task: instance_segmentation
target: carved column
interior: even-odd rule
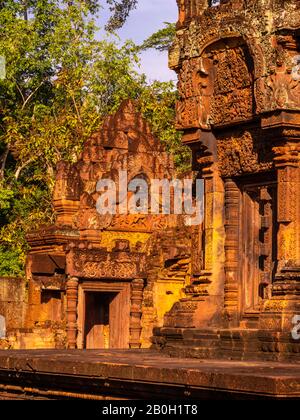
[[[212,295],[215,299],[219,299],[223,292],[224,282],[223,275],[224,251],[223,253],[224,241],[224,222],[223,218],[224,198],[224,185],[214,158],[212,154],[200,148],[196,155],[196,159],[201,176],[204,181],[204,219],[203,226],[199,227],[199,234],[201,254],[198,252],[199,263],[197,272],[193,272],[193,286],[197,295],[204,296]],[[215,141],[214,137],[211,141]],[[222,305],[220,300],[219,305]]]
[[[195,167],[200,173],[201,177],[204,181],[204,221],[201,234],[201,256],[198,251],[199,263],[196,271],[193,270],[197,266],[193,263],[192,284],[186,290],[187,297],[193,301],[189,308],[186,326],[200,328],[219,323],[223,311],[224,289],[224,215],[224,184],[220,174],[218,166],[215,161],[216,159],[216,149],[215,151],[216,140],[212,133],[202,134],[201,141],[209,145],[210,149],[203,145],[199,147],[199,142],[194,147],[194,158],[196,163]],[[193,309],[193,321],[190,320],[191,316],[191,306]]]
[[[231,179],[226,179],[225,184],[225,231],[226,235],[225,242],[225,299],[224,303],[225,309],[225,315],[231,326],[234,326],[238,321],[238,302],[239,280],[239,234],[240,200],[240,192],[235,182]]]
[[[286,146],[273,148],[276,155],[275,162],[278,175],[278,267],[276,276],[276,280],[273,287],[273,295],[278,296],[285,296],[290,295],[290,297],[300,294],[300,152],[300,146],[296,144],[287,144]]]
[[[274,251],[275,247],[273,242],[275,237],[274,230],[274,221],[276,197],[273,190],[269,187],[262,187],[260,190],[260,201],[261,213],[260,222],[261,222],[259,234],[260,238],[260,250],[259,254],[261,259],[260,266],[260,289],[260,296],[264,299],[270,298],[270,296],[274,274],[274,257],[275,259]],[[259,304],[257,308],[259,310]]]
[[[212,162],[209,161],[209,166],[202,168],[201,173],[202,178],[204,181],[204,218],[202,226],[197,226],[197,231],[195,228],[195,235],[192,252],[192,284],[186,288],[186,294],[194,296],[208,296],[209,292],[208,289],[212,282],[213,268],[214,240],[214,218],[215,214],[213,211],[215,198],[214,195],[215,191],[214,172]],[[203,237],[205,237],[205,245],[203,249]]]
[[[278,230],[277,239],[277,269],[274,282],[272,288],[272,297],[265,302],[264,307],[264,311],[261,317],[260,328],[266,331],[277,331],[286,333],[290,335],[293,325],[293,317],[300,313],[300,152],[300,147],[296,143],[287,143],[283,146],[273,148],[275,155],[275,163],[277,171],[278,184],[277,213]]]
[[[76,349],[77,333],[77,314],[78,292],[78,286],[79,282],[78,278],[74,277],[70,277],[67,281],[66,289],[67,303],[67,340],[69,349]]]
[[[142,310],[143,293],[144,285],[144,279],[134,279],[131,284],[131,299],[130,322],[130,342],[129,344],[131,349],[137,349],[141,347],[141,342],[140,340],[142,328],[141,324]]]
[[[205,186],[204,188],[205,192],[205,212],[204,216],[205,224],[205,239],[204,262],[204,270],[207,272],[212,272],[213,266],[213,244],[214,222],[214,217],[215,215],[213,210],[214,206],[214,198],[215,189],[214,174],[213,163],[211,166],[202,170],[202,175],[204,180]]]

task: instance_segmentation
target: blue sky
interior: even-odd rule
[[[176,0],[139,0],[136,10],[132,11],[128,20],[122,29],[118,31],[118,34],[122,40],[131,39],[138,44],[163,27],[163,22],[176,22],[178,15]],[[172,71],[168,69],[168,62],[167,53],[161,53],[154,50],[150,50],[143,53],[141,59],[141,71],[147,75],[149,80],[162,80],[160,81],[176,80],[176,74]],[[108,15],[107,11],[102,11],[99,24],[102,28],[104,26]]]

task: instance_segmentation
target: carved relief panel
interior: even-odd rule
[[[265,111],[272,111],[278,109],[299,109],[300,103],[300,53],[299,38],[298,38],[290,33],[284,33],[272,39],[275,46],[274,57],[275,55],[275,65],[270,70],[270,74],[267,78],[265,84]]]
[[[213,64],[215,69],[213,97],[211,107],[210,122],[215,125],[224,124],[240,120],[246,120],[252,117],[254,105],[253,92],[253,66],[248,52],[245,46],[232,41],[227,43],[220,42],[207,53],[212,55]]]
[[[239,39],[230,39],[217,42],[206,48],[201,57],[185,60],[179,73],[179,89],[180,99],[177,106],[177,119],[178,129],[199,128],[208,129],[213,125],[226,125],[234,122],[251,119],[255,111],[254,88],[254,66],[249,52],[245,44]]]

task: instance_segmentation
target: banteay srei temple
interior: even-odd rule
[[[173,162],[138,111],[138,104],[129,100],[124,102],[116,113],[107,118],[101,128],[85,144],[80,159],[74,164],[62,162],[58,165],[53,200],[56,222],[28,235],[29,251],[24,282],[3,281],[0,287],[0,313],[6,319],[6,348],[23,350],[50,349],[126,350],[127,357],[139,350],[170,359],[219,360],[296,364],[300,361],[300,12],[299,0],[223,0],[210,2],[206,0],[177,0],[179,13],[175,39],[169,54],[169,65],[178,75],[177,129],[183,132],[183,143],[192,150],[192,172],[186,177],[203,185],[202,209],[203,215],[199,224],[186,223],[186,215],[175,214],[121,213],[122,200],[130,201],[130,192],[115,202],[116,214],[100,214],[96,207],[100,197],[99,180],[111,179],[119,189],[121,173],[126,173],[128,183],[141,180],[150,185],[151,180],[171,180],[177,178]],[[149,199],[161,205],[160,198],[152,197],[149,188]]]

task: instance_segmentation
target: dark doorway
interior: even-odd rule
[[[110,333],[109,328],[110,306],[117,293],[104,293],[86,292],[85,317],[85,348],[90,349],[104,349],[110,347],[109,343]]]
[[[84,343],[84,348],[89,349],[128,348],[129,332],[128,318],[122,300],[122,293],[114,292],[85,292],[85,308]]]

